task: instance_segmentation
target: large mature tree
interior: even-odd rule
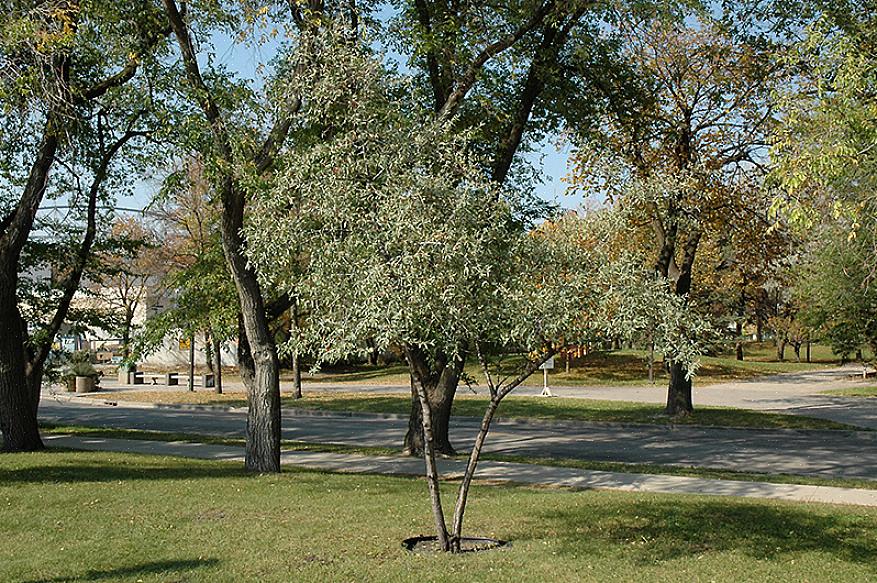
[[[280,471],[280,425],[279,362],[270,320],[290,307],[292,298],[284,297],[269,303],[266,291],[246,257],[247,242],[243,235],[249,197],[270,181],[277,156],[286,143],[293,125],[302,136],[332,130],[316,119],[306,128],[295,120],[305,100],[313,97],[302,93],[308,86],[300,80],[314,78],[308,73],[317,70],[323,49],[341,39],[358,42],[356,31],[358,16],[347,2],[330,3],[319,0],[279,3],[252,10],[245,4],[243,12],[211,2],[186,5],[186,11],[174,0],[162,0],[182,59],[185,96],[198,107],[203,126],[186,145],[199,153],[206,166],[212,190],[220,202],[221,213],[220,226],[223,250],[240,302],[239,367],[248,392],[249,409],[245,466],[253,471]],[[258,92],[247,84],[235,83],[217,67],[211,67],[212,59],[200,60],[197,41],[214,30],[218,23],[232,22],[230,33],[237,35],[244,23],[256,23],[249,29],[257,38],[272,27],[266,19],[277,15],[278,30],[288,37],[289,51],[281,51],[276,62],[276,74]],[[356,76],[336,75],[332,78],[341,86],[355,82]],[[339,34],[334,23],[344,22],[345,31]]]
[[[775,175],[787,191],[788,197],[781,201],[792,219],[808,226],[814,219],[842,215],[853,218],[846,224],[853,231],[862,224],[872,229],[877,211],[877,198],[874,194],[877,183],[877,45],[877,23],[873,3],[866,0],[836,0],[807,3],[817,11],[816,20],[807,28],[805,36],[788,59],[797,65],[799,73],[794,83],[785,87],[782,104],[783,122],[775,134],[773,154],[777,162]]]
[[[470,147],[479,153],[484,175],[500,186],[528,187],[533,174],[521,155],[562,127],[564,118],[591,116],[593,95],[585,91],[612,68],[612,45],[603,34],[613,16],[630,8],[625,4],[612,7],[588,0],[557,2],[550,0],[527,0],[505,3],[499,7],[478,2],[456,2],[413,0],[399,3],[402,9],[391,30],[397,33],[395,48],[407,56],[425,96],[423,102],[439,116],[456,116],[454,127],[461,131],[477,128],[470,138]],[[455,451],[447,435],[452,403],[470,347],[460,345],[452,358],[438,352],[422,355],[420,365],[432,367],[431,377],[438,380],[428,392],[438,450],[449,455]],[[421,450],[420,405],[413,391],[411,414],[405,441],[406,450],[413,453]],[[589,53],[586,66],[574,68],[572,61],[578,47]]]
[[[148,0],[121,3],[106,1],[43,0],[6,2],[3,7],[2,40],[0,44],[0,97],[3,101],[0,125],[0,178],[4,187],[0,202],[0,366],[0,422],[4,450],[17,451],[42,448],[36,418],[44,366],[54,337],[66,318],[72,298],[80,284],[98,229],[98,203],[107,196],[107,187],[118,169],[117,160],[133,141],[152,129],[155,118],[148,114],[152,92],[161,86],[155,75],[168,29],[162,13]],[[39,321],[25,322],[17,295],[23,272],[34,266],[21,265],[22,252],[31,237],[40,205],[47,196],[63,196],[70,206],[80,209],[83,225],[79,246],[69,255],[73,258],[54,281],[57,292],[54,309]]]
[[[758,220],[766,229],[769,198],[759,183],[774,116],[771,87],[778,81],[779,66],[770,46],[757,39],[743,39],[726,31],[722,24],[705,16],[699,19],[690,16],[687,20],[650,20],[627,27],[623,44],[636,82],[628,100],[608,100],[607,122],[601,129],[585,128],[575,179],[611,196],[628,209],[635,222],[651,230],[654,270],[672,282],[678,296],[690,295],[699,251],[705,238],[728,238],[728,232]],[[670,415],[686,415],[692,411],[691,380],[682,362],[672,366],[666,410]],[[611,83],[607,90],[619,92]]]

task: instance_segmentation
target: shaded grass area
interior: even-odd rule
[[[863,386],[859,387],[855,387],[823,391],[822,394],[835,396],[856,397],[877,397],[877,386]]]
[[[635,402],[565,398],[516,397],[512,395],[503,401],[496,415],[500,418],[523,418],[588,422],[634,423],[663,425],[672,424],[727,427],[808,429],[836,429],[855,430],[859,428],[828,420],[796,415],[789,415],[725,407],[698,407],[691,416],[680,418],[671,418],[664,414],[661,405]],[[283,407],[342,412],[408,414],[411,406],[409,396],[396,394],[354,393],[316,393],[297,400],[287,396],[282,399]],[[109,399],[121,401],[129,400],[172,404],[213,404],[242,407],[247,404],[240,394],[217,395],[207,392],[132,391],[113,394]],[[455,398],[453,414],[459,416],[482,417],[486,402],[486,397],[460,394]]]
[[[0,498],[4,520],[0,521],[0,582],[74,581],[154,582],[277,581],[317,582],[334,581],[624,581],[873,581],[877,575],[877,510],[770,501],[591,491],[582,492],[475,485],[467,519],[467,532],[513,540],[513,546],[502,551],[458,556],[413,555],[400,549],[402,538],[432,531],[425,484],[413,479],[292,471],[279,475],[246,475],[237,464],[107,453],[51,452],[0,456]]]
[[[596,461],[564,458],[482,453],[481,459],[499,461],[612,472],[682,476],[727,480],[816,485],[846,488],[877,489],[877,481],[858,479],[824,478],[791,474],[775,474],[714,469],[673,465]],[[44,423],[42,429],[44,433],[106,438],[199,443],[244,447],[245,440],[193,434],[108,428],[57,425]],[[383,456],[400,456],[400,449],[284,440],[281,445],[285,451],[302,451]],[[461,452],[455,459],[467,460],[467,452]]]

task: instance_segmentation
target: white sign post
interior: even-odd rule
[[[542,392],[540,396],[549,397],[554,397],[548,385],[548,370],[554,368],[554,357],[551,357],[541,365],[539,368],[543,370],[544,376],[544,383]]]

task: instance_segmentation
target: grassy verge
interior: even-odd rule
[[[590,491],[579,492],[476,485],[467,518],[467,533],[512,539],[514,546],[502,551],[453,557],[409,554],[400,548],[400,539],[432,530],[424,484],[412,479],[293,471],[278,475],[247,476],[236,464],[93,452],[48,452],[0,457],[0,502],[4,506],[0,530],[0,580],[17,582],[58,581],[168,582],[261,581],[323,582],[328,581],[576,581],[873,581],[877,575],[877,509],[717,498]]]
[[[836,396],[857,397],[877,397],[877,386],[863,386],[861,387],[857,387],[838,389],[825,391],[821,394]]]
[[[549,457],[524,456],[484,453],[481,459],[507,462],[522,463],[611,472],[682,476],[712,479],[814,485],[847,488],[877,489],[877,481],[858,479],[824,478],[786,474],[773,474],[658,464],[638,464]],[[106,438],[203,443],[244,447],[244,440],[192,434],[137,430],[44,424],[42,428],[44,433]],[[400,456],[399,449],[318,443],[284,440],[282,444],[284,450],[388,456]],[[466,456],[462,453],[456,459],[465,460]]]
[[[683,418],[671,418],[663,414],[661,405],[621,401],[563,398],[516,397],[512,396],[503,401],[498,412],[500,418],[523,418],[588,422],[636,423],[663,425],[672,424],[725,427],[807,429],[858,429],[851,426],[828,420],[796,415],[788,415],[724,407],[698,407],[693,415]],[[304,399],[294,400],[287,396],[283,398],[283,407],[344,412],[407,414],[411,405],[409,397],[398,394],[347,393],[319,393],[308,395]],[[217,395],[207,392],[167,391],[114,392],[109,399],[121,401],[127,400],[171,404],[212,404],[243,407],[247,404],[240,394]],[[485,397],[460,395],[454,401],[454,415],[481,417],[485,407]]]
[[[570,372],[566,372],[563,357],[556,359],[556,368],[551,373],[552,383],[556,386],[640,386],[648,384],[647,352],[639,350],[615,350],[611,351],[596,351],[584,357],[571,359]],[[724,355],[702,358],[702,367],[698,370],[697,383],[703,385],[755,378],[766,375],[814,370],[837,364],[837,359],[821,347],[813,352],[812,363],[794,361],[794,357],[781,362],[776,361],[774,347],[764,344],[750,346],[743,361],[737,361],[733,355]],[[357,366],[328,368],[318,373],[306,376],[306,382],[345,384],[406,386],[409,381],[407,368],[399,363],[388,366]],[[466,366],[466,371],[473,379],[483,379],[480,367],[473,362]],[[658,362],[655,367],[657,384],[664,385],[667,381],[667,376]],[[502,361],[502,367],[511,368],[520,363],[520,358],[511,357]],[[539,374],[525,381],[525,385],[536,386],[542,382]]]

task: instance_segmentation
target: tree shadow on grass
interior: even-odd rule
[[[90,570],[81,575],[75,576],[59,576],[54,578],[29,580],[21,583],[57,583],[71,581],[115,581],[125,577],[134,577],[167,573],[178,573],[200,568],[213,567],[221,562],[216,559],[193,559],[189,560],[175,560],[159,561],[110,569]]]
[[[187,480],[203,478],[214,478],[221,479],[251,476],[239,463],[206,463],[200,460],[169,460],[129,454],[119,454],[111,459],[93,459],[100,453],[93,453],[88,456],[78,455],[71,458],[68,452],[50,450],[40,454],[45,463],[34,463],[24,467],[0,468],[0,485],[35,483],[111,482],[141,480],[155,481],[168,480]]]
[[[877,516],[840,507],[754,504],[735,500],[646,502],[607,504],[598,497],[594,502],[568,510],[555,510],[538,515],[527,533],[519,533],[522,538],[531,537],[540,531],[556,533],[559,552],[577,555],[605,552],[607,542],[637,564],[645,565],[680,559],[693,558],[714,552],[736,551],[758,560],[772,561],[790,554],[813,552],[826,553],[838,560],[867,565],[877,572]]]

